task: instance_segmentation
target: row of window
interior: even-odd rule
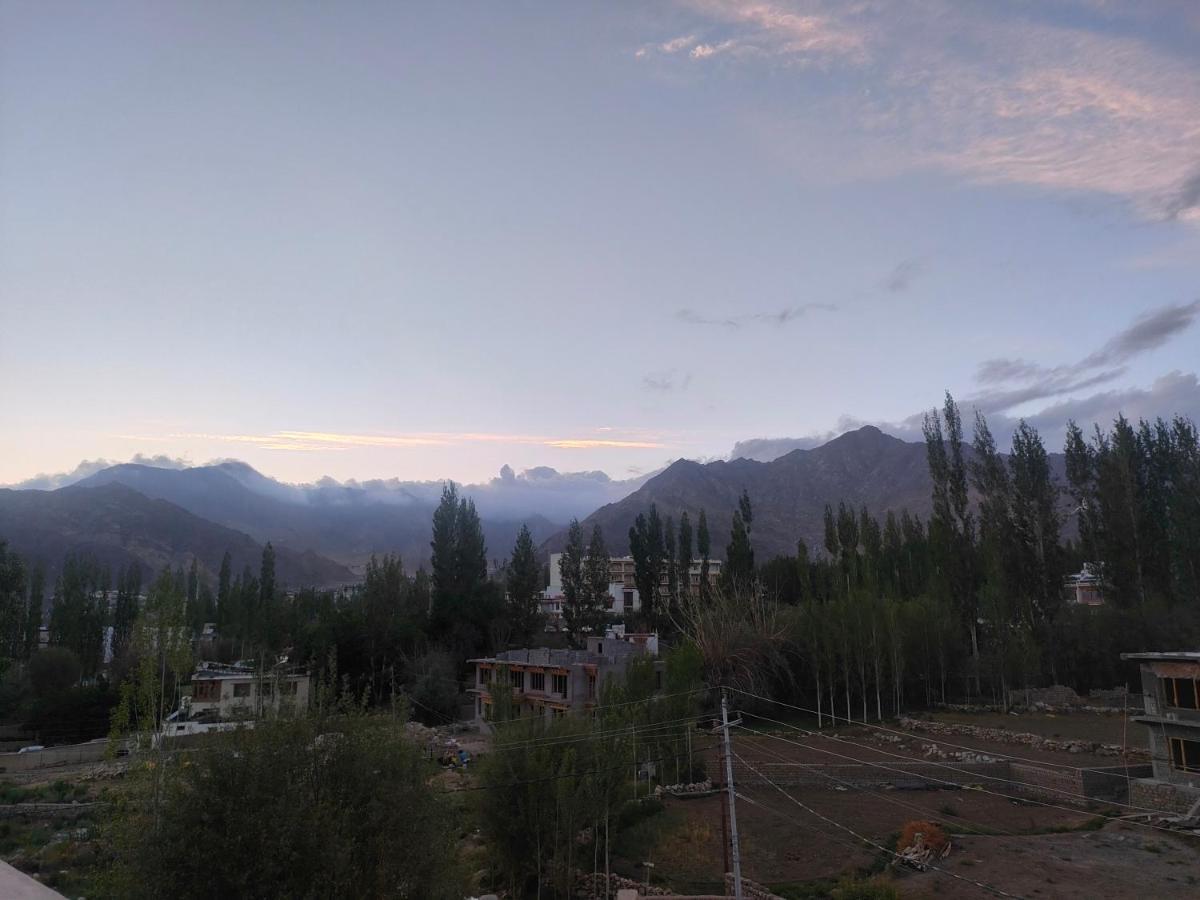
[[[552,692],[566,697],[568,689],[568,676],[564,674],[552,674]],[[529,672],[529,692],[545,692],[545,672]],[[525,671],[510,671],[509,675],[510,683],[514,690],[525,691]],[[492,683],[493,671],[488,668],[482,668],[480,672],[480,683],[486,685]]]
[[[213,680],[197,681],[193,687],[193,700],[205,702],[218,702],[221,698],[221,682]],[[248,698],[253,695],[254,682],[233,683],[232,696],[236,699]],[[279,691],[281,696],[296,696],[298,683],[294,681],[286,681],[279,684]],[[275,683],[271,681],[263,681],[261,685],[261,695],[265,700],[274,697]]]

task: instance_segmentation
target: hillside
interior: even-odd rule
[[[54,491],[0,490],[0,537],[30,561],[41,560],[47,567],[48,580],[52,580],[67,552],[88,553],[113,569],[137,560],[152,574],[166,565],[187,567],[194,555],[209,578],[215,580],[224,552],[230,551],[236,572],[248,564],[256,573],[261,563],[262,544],[244,533],[213,523],[163,499],[152,499],[124,485],[112,484],[91,487],[73,486]],[[353,573],[345,566],[312,552],[301,552],[279,547],[276,562],[278,581],[284,586],[333,585],[353,580]]]
[[[247,534],[261,543],[271,541],[275,547],[317,553],[353,567],[359,567],[373,554],[398,553],[411,570],[423,564],[428,558],[434,502],[427,498],[400,492],[391,493],[385,503],[369,492],[352,487],[304,488],[269,479],[243,463],[227,463],[181,469],[167,469],[135,464],[114,465],[78,483],[83,487],[122,484],[148,497],[165,500],[203,518]],[[490,558],[502,559],[509,555],[522,521],[483,517],[482,522]],[[536,542],[555,534],[559,526],[540,516],[525,517]]]
[[[823,546],[823,513],[826,502],[835,506],[843,501],[857,508],[864,506],[881,518],[889,511],[906,509],[925,520],[931,510],[931,487],[924,444],[910,443],[885,434],[873,426],[864,426],[816,448],[795,450],[770,462],[739,459],[702,464],[681,459],[622,501],[602,507],[585,520],[585,529],[598,522],[613,553],[628,552],[628,531],[637,515],[656,503],[660,515],[678,519],[686,509],[694,522],[701,507],[707,511],[714,557],[723,557],[731,519],[743,488],[749,493],[754,509],[753,542],[760,561],[778,554],[793,553],[799,538],[815,551]],[[561,531],[544,546],[547,551],[560,549],[565,538]],[[1051,466],[1061,470],[1061,456],[1051,454]]]

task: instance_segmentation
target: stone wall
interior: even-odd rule
[[[1132,806],[1186,815],[1200,799],[1200,790],[1153,780],[1135,780],[1130,785],[1129,802]]]
[[[37,769],[99,761],[104,758],[107,748],[107,739],[100,739],[82,744],[52,747],[25,753],[0,753],[0,772],[22,772]]]

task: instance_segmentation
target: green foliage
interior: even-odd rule
[[[30,658],[28,672],[35,696],[45,698],[64,691],[73,686],[79,681],[82,669],[77,654],[64,647],[51,646],[36,653]]]
[[[511,623],[514,637],[518,641],[528,641],[540,630],[542,622],[539,597],[542,588],[541,571],[536,558],[536,550],[528,526],[523,524],[516,540],[506,571],[506,595],[508,616]]]
[[[439,650],[430,650],[408,661],[405,667],[405,688],[414,706],[413,714],[415,718],[432,725],[438,725],[457,720],[459,692],[454,662],[447,652]]]
[[[117,739],[133,734],[139,746],[146,747],[165,716],[177,707],[179,682],[191,675],[193,664],[190,634],[186,625],[186,585],[178,582],[169,569],[165,568],[148,592],[146,605],[135,622],[130,644],[135,663],[119,690],[119,701],[112,712],[110,732],[110,752],[115,751]]]
[[[70,649],[80,660],[84,676],[91,676],[99,670],[107,610],[104,593],[109,589],[110,577],[108,570],[100,566],[94,558],[71,554],[66,557],[61,574],[56,584],[49,626],[49,643]]]
[[[688,693],[698,687],[699,662],[694,650],[669,653],[662,695],[658,691],[653,659],[634,659],[622,680],[602,684],[596,718],[523,718],[514,715],[502,691],[494,691],[496,731],[492,750],[480,760],[478,797],[481,828],[494,855],[493,864],[499,880],[495,887],[508,889],[516,896],[535,896],[540,881],[566,896],[572,870],[610,852],[604,841],[615,841],[623,827],[633,827],[623,809],[635,790],[632,781],[635,764],[653,762],[663,779],[677,778],[690,770],[690,755],[707,748],[692,745],[689,720],[697,710],[697,697]]]
[[[195,752],[152,756],[133,765],[107,831],[115,864],[104,885],[106,896],[129,898],[289,897],[304,898],[341,897],[460,898],[465,894],[454,856],[454,826],[446,806],[427,785],[428,768],[418,749],[407,742],[400,722],[388,716],[366,716],[343,704],[310,718],[274,720],[220,735]]]
[[[739,505],[732,518],[730,542],[726,550],[726,560],[722,575],[725,591],[732,594],[749,592],[754,589],[755,575],[754,554],[750,539],[753,519],[752,507],[748,493],[744,489],[739,499]]]

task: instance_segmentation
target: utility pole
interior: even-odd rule
[[[730,743],[729,725],[726,690],[722,688],[721,705],[726,787],[728,798],[728,808],[735,900],[743,900],[743,893],[740,863],[740,856],[735,807],[735,792],[732,767],[732,753]]]

